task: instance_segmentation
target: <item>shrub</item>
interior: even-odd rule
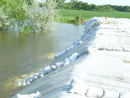
[[[43,33],[51,29],[53,21],[53,18],[56,14],[54,9],[56,4],[53,0],[48,0],[48,2],[41,5],[43,6],[40,8],[39,5],[40,4],[35,1],[34,2],[31,6],[28,7],[27,11],[27,14],[28,18],[26,22],[27,22],[28,26],[32,28],[31,29],[32,31],[30,32],[41,33],[39,32]],[[28,13],[30,11],[32,12]]]
[[[9,23],[5,21],[11,21],[11,24],[12,22],[14,28],[18,28],[18,31],[23,33],[28,32],[41,33],[39,32],[43,33],[49,30],[52,26],[53,18],[55,14],[55,9],[54,11],[55,5],[56,5],[55,0],[47,0],[47,2],[42,4],[42,7],[40,7],[38,2],[37,1],[39,0],[31,0],[31,3],[28,4],[27,0],[2,0],[2,2],[0,2],[0,6],[4,7],[3,8],[3,11],[0,13],[2,14],[0,17],[1,17],[5,18],[0,20],[5,22],[4,23],[7,25],[0,25],[1,29],[5,28],[9,26]],[[6,15],[8,16],[4,17],[2,15]]]
[[[3,8],[0,8],[0,30],[3,29],[7,29],[8,27],[9,25],[10,27],[10,21],[7,15],[5,15],[4,11],[3,13]]]

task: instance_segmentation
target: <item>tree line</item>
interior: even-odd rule
[[[56,1],[58,4],[57,8],[72,9],[77,10],[81,10],[96,11],[119,11],[126,12],[130,12],[130,6],[124,6],[110,5],[101,5],[89,4],[86,2],[84,2],[76,0],[72,0],[68,3],[65,3],[65,0],[56,0]]]

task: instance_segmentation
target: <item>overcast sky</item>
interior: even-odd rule
[[[90,4],[102,5],[105,4],[118,5],[129,5],[130,7],[130,0],[77,0],[79,1],[88,2]],[[71,0],[66,0],[67,2]]]

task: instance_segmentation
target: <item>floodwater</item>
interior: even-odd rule
[[[9,98],[19,90],[23,88],[21,88],[16,86],[18,80],[26,77],[33,73],[38,71],[48,65],[52,60],[53,55],[57,52],[60,51],[64,50],[66,48],[71,46],[73,42],[80,38],[80,37],[83,33],[84,29],[84,26],[82,25],[77,26],[77,25],[68,24],[60,23],[56,23],[54,28],[52,32],[46,35],[40,34],[34,35],[36,34],[28,34],[20,35],[19,33],[7,32],[0,32],[0,98]]]

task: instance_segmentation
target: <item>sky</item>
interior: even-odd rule
[[[80,1],[87,2],[88,4],[92,4],[101,5],[105,4],[118,5],[122,5],[122,6],[126,5],[130,6],[130,0],[77,0]],[[66,0],[66,2],[69,2],[71,0]]]

